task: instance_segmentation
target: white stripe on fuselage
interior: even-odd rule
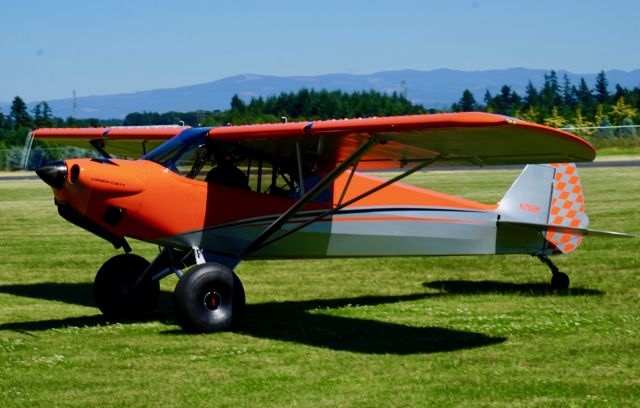
[[[375,207],[371,208],[345,209],[322,220],[311,224],[291,235],[251,254],[249,258],[294,258],[374,256],[495,254],[497,213],[491,211],[467,210],[444,208],[409,207]],[[275,215],[271,217],[257,217],[178,235],[162,241],[171,246],[191,247],[196,246],[212,252],[227,254],[239,254],[252,240],[279,216]],[[291,230],[302,223],[319,215],[319,211],[301,212],[282,227],[283,231]]]

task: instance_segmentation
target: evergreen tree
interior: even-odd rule
[[[524,101],[526,106],[529,107],[536,107],[540,104],[540,99],[538,91],[532,83],[533,82],[529,81],[526,87],[525,92],[525,96]]]
[[[48,123],[52,123],[54,122],[53,117],[52,110],[49,104],[45,101],[42,102],[42,112],[43,120]]]
[[[628,103],[640,110],[640,87],[634,87],[633,89],[628,92]]]
[[[457,112],[467,112],[474,111],[478,110],[478,106],[474,97],[472,93],[467,89],[465,89],[461,98],[458,102],[452,105],[452,111]]]
[[[577,91],[574,85],[570,81],[567,75],[564,73],[563,78],[562,94],[563,100],[563,104],[569,108],[573,108],[577,102],[576,97],[576,93]]]
[[[77,127],[81,127],[82,124],[81,121],[71,116],[68,116],[65,122],[65,127],[70,127],[72,128]]]
[[[32,111],[34,121],[37,127],[41,127],[38,124],[38,122],[41,118],[42,117],[42,113],[41,104],[39,103],[37,104],[36,104]]]
[[[560,87],[558,83],[557,73],[552,69],[549,74],[544,74],[544,83],[542,88],[540,92],[540,102],[547,110],[554,106],[558,106],[562,105],[562,97],[560,93]]]
[[[608,83],[605,72],[602,70],[597,76],[594,90],[595,98],[596,102],[603,104],[609,103],[609,98]]]
[[[494,97],[490,98],[489,104],[493,112],[511,116],[521,109],[522,102],[522,98],[514,91],[508,85],[504,85],[501,89],[500,93]],[[489,95],[491,94],[485,94],[485,98]]]
[[[583,108],[585,112],[590,113],[593,111],[595,102],[593,95],[591,91],[587,85],[585,79],[581,78],[579,86],[576,91],[576,95],[577,103]]]
[[[10,115],[13,120],[14,124],[14,128],[33,128],[33,122],[31,117],[28,112],[26,103],[18,96],[16,96],[13,101],[11,106]]]
[[[622,96],[625,100],[629,100],[630,93],[627,89],[623,88],[620,84],[616,84],[616,90],[614,94],[612,99],[616,101],[620,99]]]
[[[485,104],[485,111],[490,113],[494,112],[494,109],[492,105],[492,100],[493,98],[489,90],[486,90],[484,95],[483,100]]]
[[[239,112],[243,114],[246,109],[246,105],[244,101],[236,94],[233,95],[231,102],[231,109]]]
[[[54,122],[51,113],[51,109],[47,102],[42,101],[34,106],[33,111],[33,119],[35,127],[39,128],[46,127],[52,127]]]
[[[424,109],[419,105],[414,105],[403,96],[395,92],[391,95],[381,93],[376,91],[358,92],[347,94],[340,91],[319,91],[303,89],[296,93],[291,92],[269,97],[265,100],[261,98],[253,98],[244,109],[238,98],[232,102],[233,107],[228,114],[231,123],[236,123],[240,120],[244,123],[254,123],[260,121],[280,121],[280,117],[284,116],[291,120],[310,120],[334,118],[384,116],[423,113]]]

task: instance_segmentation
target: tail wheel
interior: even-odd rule
[[[148,279],[139,280],[149,265],[148,261],[139,256],[131,254],[122,254],[111,258],[98,270],[94,283],[94,296],[96,304],[105,316],[118,319],[137,318],[148,316],[158,303],[160,290],[159,282]]]
[[[245,304],[245,296],[243,287],[237,275],[230,269],[223,265],[215,263],[204,263],[193,268],[180,278],[174,292],[174,307],[178,323],[186,330],[194,332],[210,332],[228,330],[236,326],[241,318]]]

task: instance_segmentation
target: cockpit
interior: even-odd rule
[[[142,157],[142,159],[155,162],[184,177],[240,189],[294,199],[300,198],[301,194],[311,181],[320,179],[309,166],[299,165],[296,160],[275,154],[254,149],[249,145],[236,142],[211,140],[208,136],[209,128],[195,128],[184,131]],[[322,194],[314,201],[323,201],[329,199],[328,194]],[[303,180],[304,187],[300,189],[300,180]],[[303,172],[300,178],[299,168]]]

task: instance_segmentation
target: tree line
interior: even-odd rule
[[[69,116],[66,120],[53,116],[52,111],[48,103],[44,101],[36,104],[30,112],[22,97],[17,96],[13,99],[8,116],[0,111],[0,170],[18,168],[22,167],[22,153],[28,132],[33,129],[51,127],[57,128],[64,127],[93,127],[117,125],[123,124],[121,120],[78,119]],[[33,148],[28,158],[28,168],[36,168],[47,161],[70,157],[82,157],[95,156],[95,154],[76,147],[61,146],[37,140],[33,144]]]
[[[253,98],[247,103],[237,95],[233,96],[230,103],[230,109],[223,111],[201,111],[184,113],[170,112],[163,114],[145,112],[128,114],[124,120],[124,125],[158,125],[183,122],[193,126],[203,125],[208,126],[217,126],[229,124],[275,123],[282,122],[284,117],[288,121],[311,120],[321,120],[325,119],[401,115],[425,113],[428,111],[421,105],[412,103],[406,96],[396,93],[389,94],[373,91],[347,93],[340,91],[302,89],[297,92],[282,93],[274,96]]]
[[[0,149],[5,149],[12,146],[24,144],[27,133],[31,130],[39,128],[84,127],[94,127],[118,125],[122,124],[122,120],[112,119],[104,120],[95,118],[83,119],[79,119],[72,117],[65,119],[53,116],[52,111],[48,103],[44,101],[38,103],[29,111],[27,105],[21,97],[17,96],[13,99],[8,116],[0,111]]]
[[[78,119],[71,117],[64,119],[54,116],[49,105],[45,102],[37,103],[30,111],[22,98],[15,96],[7,115],[0,111],[0,150],[23,145],[28,130],[43,127],[91,127],[121,125],[162,125],[183,123],[192,126],[217,126],[231,124],[274,123],[285,120],[289,121],[400,115],[454,111],[482,111],[503,114],[554,127],[572,127],[579,128],[597,126],[635,125],[640,123],[640,88],[627,89],[617,84],[612,93],[604,70],[598,74],[593,88],[589,87],[583,77],[576,86],[566,75],[560,80],[554,70],[544,75],[544,83],[537,89],[530,81],[521,95],[508,85],[502,86],[500,92],[494,95],[486,91],[482,102],[477,102],[471,90],[465,89],[460,99],[448,109],[436,110],[411,102],[404,93],[383,93],[375,91],[350,92],[306,89],[265,97],[251,98],[248,102],[234,94],[227,110],[158,113],[152,112],[134,112],[127,115],[124,120]],[[632,129],[629,134],[637,143],[636,133]],[[593,135],[587,131],[580,133],[588,138]],[[41,141],[35,146],[45,146]]]
[[[541,88],[536,88],[530,81],[526,87],[523,95],[519,94],[508,85],[504,85],[498,94],[492,95],[489,91],[485,91],[483,103],[478,103],[473,95],[468,89],[464,91],[460,100],[452,105],[451,110],[456,112],[477,110],[508,115],[532,122],[539,123],[558,128],[578,128],[602,126],[626,126],[640,124],[640,87],[635,87],[630,90],[616,84],[614,93],[609,91],[609,83],[603,70],[598,74],[593,88],[589,88],[583,77],[577,86],[571,82],[566,74],[559,80],[555,70],[544,75],[544,82]]]
[[[49,105],[45,102],[38,103],[30,111],[21,97],[15,97],[11,105],[9,114],[5,115],[0,111],[0,154],[3,150],[9,154],[0,155],[0,168],[15,167],[19,166],[23,146],[29,129],[48,127],[92,127],[122,125],[130,126],[183,124],[193,126],[219,126],[231,124],[270,123],[283,121],[283,116],[287,120],[315,120],[339,117],[360,117],[383,116],[425,113],[426,111],[421,105],[413,104],[405,96],[396,93],[388,94],[375,91],[346,93],[339,91],[313,90],[303,89],[297,92],[283,93],[265,98],[253,98],[247,103],[235,94],[231,100],[230,109],[223,111],[168,112],[164,113],[148,112],[136,112],[128,114],[124,120],[77,119],[72,117],[65,119],[53,116]],[[49,160],[58,159],[71,155],[78,155],[77,149],[60,147],[59,151],[52,153],[45,150],[56,145],[37,140],[34,144],[34,152],[30,160],[31,167],[36,167],[40,164]]]

